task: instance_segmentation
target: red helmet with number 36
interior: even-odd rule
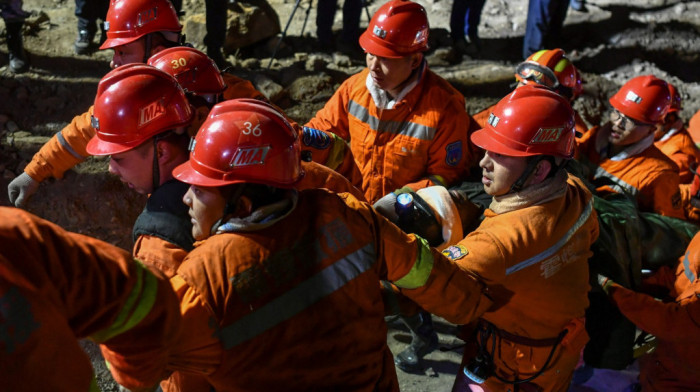
[[[92,155],[112,155],[130,150],[159,134],[180,127],[186,126],[193,120],[193,112],[183,90],[172,76],[156,68],[143,64],[128,64],[114,69],[104,76],[99,83],[93,109],[92,126],[97,132],[87,145],[87,152]]]
[[[201,186],[219,186],[246,182],[263,184],[284,188],[292,187],[302,176],[300,140],[296,131],[280,112],[270,105],[256,99],[235,99],[225,101],[214,106],[198,132],[188,161],[172,170],[174,177],[185,183]]]
[[[178,47],[167,48],[153,55],[149,58],[147,64],[151,65],[168,73],[176,78],[183,89],[196,95],[211,94],[217,94],[221,93],[226,89],[226,85],[215,62],[204,53],[196,49],[188,47],[182,46]]]
[[[540,85],[525,85],[516,89],[498,102],[491,113],[484,128],[473,133],[470,138],[474,144],[485,150],[509,156],[520,156],[549,155],[569,159],[573,157],[575,137],[574,124],[574,112],[566,98]]]
[[[130,43],[147,34],[161,31],[180,32],[182,29],[176,12],[169,0],[111,0],[104,25],[107,32],[107,38],[99,49],[103,50]]]
[[[429,25],[426,11],[422,5],[408,0],[391,0],[379,8],[372,18],[366,31],[359,37],[359,45],[368,53],[376,56],[390,58],[401,58],[419,52],[428,50],[428,41]]]

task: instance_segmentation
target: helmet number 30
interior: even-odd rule
[[[171,60],[171,65],[173,69],[177,69],[181,67],[183,67],[187,65],[187,60],[184,58],[177,58],[179,59],[175,59]]]
[[[261,128],[259,123],[254,126],[251,122],[247,121],[243,123],[245,127],[241,132],[245,135],[249,135],[252,134],[252,135],[257,137],[261,136],[262,132]]]

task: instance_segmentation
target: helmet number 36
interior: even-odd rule
[[[252,134],[253,136],[257,137],[261,136],[262,132],[261,128],[259,123],[254,126],[251,122],[248,121],[244,122],[245,129],[241,131],[244,135],[248,135]]]
[[[173,69],[177,69],[181,67],[183,67],[187,65],[187,61],[186,59],[181,57],[181,58],[171,60],[171,65]]]

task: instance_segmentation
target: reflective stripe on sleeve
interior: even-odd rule
[[[691,270],[689,256],[690,252],[686,252],[683,261],[684,272],[689,282],[693,283],[696,279],[697,278],[694,272]]]
[[[72,155],[76,158],[82,161],[86,159],[86,157],[79,154],[75,151],[65,139],[63,136],[61,131],[60,130],[57,134],[57,138],[60,144]]]
[[[638,189],[622,180],[613,175],[609,173],[604,169],[602,167],[598,166],[594,175],[594,180],[601,178],[606,178],[611,180],[614,184],[607,184],[611,188],[618,193],[624,194],[628,194],[636,198],[639,193]]]
[[[319,301],[333,293],[363,273],[370,269],[376,258],[374,244],[370,243],[328,266],[305,281],[258,309],[227,326],[222,327],[217,334],[225,349],[229,349],[256,337],[266,331],[293,317]]]
[[[434,261],[430,246],[426,240],[416,235],[419,249],[417,258],[411,270],[403,277],[393,282],[397,287],[408,289],[414,289],[423,286],[427,281],[432,271]]]
[[[158,282],[156,277],[152,274],[139,262],[135,260],[135,269],[134,273],[137,280],[132,289],[124,305],[112,325],[109,327],[92,335],[91,338],[98,343],[103,342],[111,338],[127,331],[136,325],[149,314],[155,302],[158,288]]]
[[[547,259],[552,256],[561,249],[582,226],[587,221],[591,214],[593,207],[593,199],[591,199],[575,223],[559,241],[549,248],[542,252],[528,259],[506,269],[506,275],[516,272]]]
[[[351,100],[348,105],[348,112],[362,122],[368,124],[371,129],[381,133],[388,133],[404,135],[422,140],[432,140],[436,133],[436,128],[426,126],[426,125],[409,122],[402,122],[383,120],[379,120],[377,117],[370,115],[368,110],[361,105]]]
[[[446,186],[446,182],[442,176],[438,175],[429,175],[428,177],[431,181],[437,185],[443,186],[444,187]]]

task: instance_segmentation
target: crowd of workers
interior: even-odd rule
[[[109,27],[101,49],[113,49],[112,69],[98,84],[94,105],[49,140],[8,188],[10,202],[22,208],[47,177],[58,177],[89,156],[109,156],[109,171],[136,192],[149,196],[133,227],[134,246],[130,254],[90,237],[74,234],[18,208],[0,208],[0,327],[0,379],[8,390],[94,390],[96,381],[76,338],[88,337],[99,343],[116,382],[132,391],[346,390],[351,391],[398,391],[396,370],[417,371],[438,342],[430,317],[435,314],[459,326],[466,345],[453,391],[567,391],[588,347],[612,344],[589,334],[590,295],[601,295],[640,330],[655,336],[656,350],[641,357],[639,388],[643,391],[693,391],[700,371],[694,346],[700,319],[700,263],[698,150],[679,115],[682,102],[678,89],[653,75],[641,75],[626,82],[610,99],[610,120],[589,130],[570,105],[583,91],[581,74],[561,49],[537,50],[515,69],[517,87],[495,105],[472,117],[465,110],[464,96],[433,71],[424,59],[430,27],[423,6],[409,0],[389,0],[378,9],[359,39],[368,67],[345,81],[326,104],[305,126],[295,123],[244,79],[219,71],[214,60],[198,50],[182,45],[177,11],[168,0],[113,0],[105,17]],[[656,219],[648,231],[679,227],[661,265],[617,275],[595,265],[597,244],[610,238],[611,226],[604,202],[622,203]],[[398,315],[414,337],[408,349],[394,357],[386,344],[386,316]],[[61,356],[50,372],[44,364]]]

